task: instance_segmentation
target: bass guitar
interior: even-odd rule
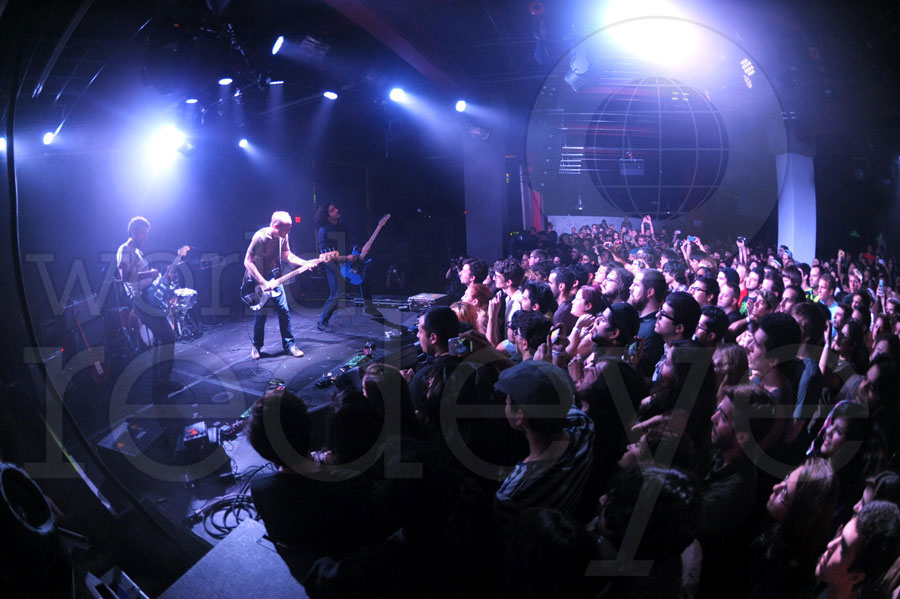
[[[380,231],[390,218],[391,214],[385,214],[380,220],[375,230],[361,250],[355,245],[351,254],[357,256],[357,260],[343,263],[341,267],[341,274],[352,284],[359,285],[365,280],[366,272],[372,262],[371,258],[365,259]]]
[[[167,268],[165,272],[157,276],[152,283],[141,291],[141,296],[146,305],[153,309],[158,310],[163,312],[168,310],[171,298],[174,297],[174,287],[169,283],[169,278],[174,268],[182,262],[184,257],[191,248],[186,245],[177,250],[175,259]]]
[[[274,269],[267,278],[269,289],[266,289],[252,277],[247,277],[241,286],[240,293],[241,300],[253,311],[259,311],[271,297],[278,297],[281,293],[277,288],[286,281],[313,268],[322,262],[326,262],[338,256],[338,251],[322,253],[318,258],[295,270],[278,278],[278,269]]]

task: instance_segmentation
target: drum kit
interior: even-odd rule
[[[198,291],[188,288],[172,288],[170,292],[171,298],[168,303],[169,307],[167,319],[175,334],[176,340],[185,341],[195,339],[201,336],[202,330],[196,315],[193,309],[197,302]],[[140,319],[138,310],[131,307],[130,302],[118,304],[118,327],[124,337],[128,347],[135,353],[154,346],[154,333]]]
[[[178,340],[187,340],[194,339],[200,336],[202,332],[195,314],[191,312],[192,309],[197,302],[197,291],[189,288],[179,288],[174,290],[175,299],[170,312],[170,322],[173,326]]]

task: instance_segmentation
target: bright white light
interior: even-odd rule
[[[148,142],[146,147],[148,163],[157,169],[166,167],[172,164],[178,155],[179,149],[185,145],[187,136],[173,125],[168,125],[155,132]]]
[[[279,36],[274,43],[271,51],[272,55],[273,55],[277,54],[282,47],[282,46],[284,42],[284,38],[283,36]]]
[[[391,100],[396,102],[401,103],[405,102],[407,98],[406,94],[403,89],[399,88],[393,88],[390,92],[389,97]]]
[[[52,132],[46,132],[43,136],[43,144],[46,145],[50,145],[54,139],[56,135]]]
[[[219,85],[224,86],[230,85],[233,81],[233,79],[229,77],[223,77],[225,78],[221,78],[218,82]]]
[[[275,81],[270,81],[269,84],[270,86],[275,85],[280,85],[284,84],[284,81],[282,80],[273,80]]]
[[[7,147],[6,137],[0,137],[0,152],[5,152]]]
[[[466,110],[467,104],[465,100],[459,100],[458,102],[457,100],[455,107],[457,112],[463,112]]]
[[[196,104],[198,101],[198,99],[196,98],[190,98],[185,101],[188,104]]]
[[[239,147],[244,148],[246,149],[249,145],[249,143],[247,139],[246,138],[242,138],[238,143]]]
[[[743,70],[746,75],[751,76],[755,73],[755,68],[752,63],[748,58],[743,58],[740,63]]]
[[[338,98],[338,94],[332,91],[325,91],[323,94],[324,97],[330,100],[335,100]]]
[[[239,98],[242,95],[241,90],[238,90],[234,92],[233,97]]]
[[[749,75],[745,74],[744,75],[744,81],[748,89],[752,89],[753,84],[751,79]]]
[[[697,50],[697,32],[695,26],[683,20],[686,16],[666,0],[646,0],[639,2],[632,0],[610,0],[604,18],[604,27],[609,27],[609,33],[616,42],[644,60],[672,65],[683,63]]]

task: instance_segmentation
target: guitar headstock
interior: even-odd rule
[[[319,262],[327,262],[338,257],[340,252],[336,251],[331,251],[320,254],[319,258],[316,260]]]
[[[380,220],[378,224],[379,227],[382,227],[387,223],[391,216],[392,215],[388,213],[383,216]]]
[[[176,253],[177,253],[180,258],[182,258],[191,250],[190,246],[186,245],[178,249]]]

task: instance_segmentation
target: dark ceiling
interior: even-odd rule
[[[215,81],[219,73],[234,74],[250,114],[271,111],[271,105],[261,101],[266,78],[285,79],[284,107],[295,106],[326,88],[338,88],[345,94],[380,101],[393,81],[444,96],[502,94],[512,103],[531,103],[554,64],[586,33],[578,18],[591,3],[586,0],[530,2],[522,0],[215,0],[150,1],[146,0],[0,0],[0,43],[5,79],[18,72],[21,123],[38,114],[66,115],[92,94],[104,93],[103,80],[113,80],[135,66],[123,56],[143,57],[142,81],[172,93],[173,97],[196,95],[207,105],[219,99]],[[796,0],[764,3],[729,0],[708,5],[711,25],[748,48],[765,67],[788,108],[806,113],[810,123],[837,118],[847,106],[893,118],[896,104],[882,98],[893,97],[900,49],[900,10],[895,2],[811,3]],[[294,47],[295,57],[270,55],[272,40],[282,33]],[[307,52],[305,60],[297,57],[304,37],[327,50],[323,56]],[[12,89],[2,89],[3,115]],[[704,10],[703,2],[685,2],[697,12]]]

